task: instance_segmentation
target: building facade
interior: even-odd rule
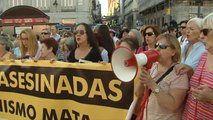
[[[136,28],[139,23],[138,19],[140,19],[139,12],[139,0],[119,0],[119,23],[130,28]]]
[[[118,22],[118,18],[119,20],[120,15],[118,11],[120,11],[119,8],[120,10],[119,1],[120,0],[108,0],[108,10],[107,17],[108,15],[107,21],[110,23],[107,23],[111,26],[109,27],[115,27],[119,24],[117,24]]]
[[[194,17],[201,17],[201,18],[205,16],[209,13],[212,12],[213,2],[212,0],[120,0],[120,11],[121,17],[119,22],[121,22],[131,28],[135,28],[142,25],[153,24],[157,25],[162,26],[167,23],[169,25],[170,21],[174,20],[178,23],[183,20],[187,20]]]
[[[99,12],[100,8],[98,7],[101,7],[98,0],[1,0],[0,9],[0,14],[4,12],[6,10],[12,7],[20,5],[26,5],[31,6],[37,8],[42,11],[50,17],[49,23],[53,23],[71,24],[75,24],[83,22],[90,24],[92,24],[99,21],[101,17],[101,13]]]

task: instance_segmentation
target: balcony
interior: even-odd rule
[[[76,6],[62,6],[61,9],[62,12],[75,12],[76,10]]]

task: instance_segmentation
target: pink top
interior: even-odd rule
[[[144,111],[144,116],[143,120],[146,120],[146,112],[147,114],[148,120],[180,120],[182,115],[182,111],[184,107],[184,104],[180,106],[177,112],[173,112],[159,105],[159,104],[155,95],[153,94],[152,93],[149,97],[149,101],[147,107]],[[172,89],[184,89],[188,90],[189,86],[188,82],[188,78],[186,74],[182,75],[176,75],[175,69],[174,69],[164,78],[163,79],[158,85],[160,86],[161,90],[165,92],[167,94],[169,94],[169,90]],[[159,73],[157,69],[158,65],[158,63],[154,63],[152,68],[151,71],[151,75],[154,79],[155,81],[161,77],[164,73]],[[185,97],[184,95],[183,97]]]
[[[193,99],[191,94],[189,94],[185,107],[183,116],[183,120],[212,120],[213,118],[213,104],[209,103],[204,103],[197,100]],[[213,72],[208,72],[205,66],[205,65],[207,58],[207,52],[205,52],[202,56],[196,69],[190,81],[190,86],[193,88],[195,88],[201,85],[207,85],[211,88],[213,89]]]

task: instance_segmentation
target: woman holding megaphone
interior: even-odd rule
[[[135,92],[138,99],[142,97],[143,97],[141,104],[141,106],[140,114],[136,116],[138,117],[135,119],[140,120],[158,120],[162,119],[175,120],[179,120],[181,119],[182,111],[184,104],[183,104],[189,87],[187,74],[177,75],[176,75],[175,71],[174,66],[178,66],[180,61],[180,46],[178,41],[176,37],[170,34],[162,34],[157,37],[157,42],[155,46],[156,51],[158,51],[160,55],[160,57],[157,62],[153,64],[152,68],[149,70],[142,68],[139,78],[140,80],[137,87],[136,92]]]

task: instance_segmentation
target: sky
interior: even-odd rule
[[[99,1],[101,5],[101,10],[102,16],[106,15],[105,16],[107,15],[108,5],[108,0],[99,0]]]

